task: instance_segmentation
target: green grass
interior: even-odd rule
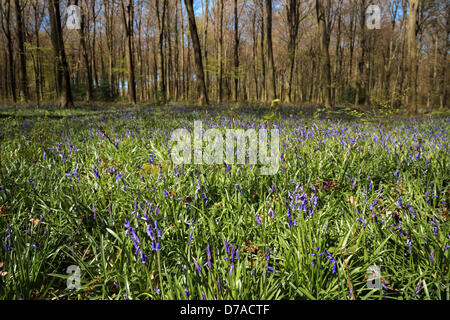
[[[189,299],[387,299],[449,299],[449,227],[447,219],[449,187],[448,118],[410,119],[378,118],[348,114],[330,119],[307,108],[290,108],[277,115],[265,109],[220,108],[198,109],[179,106],[114,110],[92,109],[70,110],[42,109],[2,110],[0,120],[0,262],[0,299],[186,299],[186,289]],[[264,122],[269,127],[276,125],[281,129],[282,163],[277,175],[261,176],[257,166],[193,165],[174,167],[168,154],[170,133],[176,128],[192,128],[195,119],[202,120],[204,128],[257,127]],[[384,287],[370,290],[366,284],[366,269],[372,265],[380,266]],[[76,264],[81,268],[81,287],[77,290],[67,289],[67,267]],[[125,225],[127,221],[139,239],[139,248],[146,256],[143,264]],[[161,246],[161,251],[152,250],[152,241],[146,230],[149,224]],[[161,232],[158,239],[155,220]],[[194,260],[201,266],[201,274],[197,269]]]

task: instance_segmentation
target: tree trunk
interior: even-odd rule
[[[252,51],[253,67],[254,83],[256,100],[259,100],[259,88],[258,84],[257,65],[257,35],[256,24],[257,14],[256,1],[254,1],[254,9],[252,17],[252,29],[253,49]]]
[[[288,24],[289,35],[288,40],[289,69],[288,92],[286,97],[287,102],[292,102],[292,88],[294,71],[295,61],[296,46],[296,42],[300,20],[300,2],[296,0],[288,0],[286,9]]]
[[[166,12],[167,0],[163,0],[163,4],[162,13],[160,13],[159,0],[156,0],[156,12],[158,23],[158,39],[159,67],[159,71],[158,73],[160,86],[159,87],[162,101],[166,101],[167,97],[167,92],[165,75],[164,46],[164,28],[165,16]]]
[[[416,41],[417,29],[417,15],[419,3],[419,0],[409,0],[408,32],[408,62],[409,84],[409,102],[408,108],[410,115],[415,115],[417,112],[417,58],[416,60],[417,52],[417,45]]]
[[[222,59],[223,53],[223,0],[219,0],[218,5],[218,27],[217,25],[218,30],[218,34],[217,41],[218,39],[217,50],[218,75],[217,82],[218,80],[217,91],[217,98],[219,103],[223,102],[222,101],[223,95],[223,57]]]
[[[85,15],[83,14],[82,13],[81,17],[79,33],[83,59],[86,72],[87,80],[86,78],[87,83],[86,94],[86,100],[87,102],[91,102],[93,98],[93,89],[92,76],[91,67],[89,61],[88,51],[86,43],[86,36],[85,38],[86,26]],[[74,4],[78,6],[78,0],[75,0]]]
[[[209,104],[206,87],[203,68],[201,50],[200,43],[197,30],[193,5],[193,0],[184,0],[188,15],[190,33],[194,50],[194,56],[196,67],[196,80],[199,88],[200,94],[199,101],[201,105],[205,105]]]
[[[239,42],[238,21],[238,10],[237,6],[238,2],[237,0],[234,0],[234,25],[235,29],[234,36],[235,40],[234,53],[234,66],[235,70],[234,79],[234,87],[233,100],[237,101],[238,100],[238,96],[239,74]]]
[[[268,90],[268,96],[269,102],[277,98],[276,86],[275,69],[273,52],[272,39],[272,0],[265,0],[266,8],[266,27],[267,47],[268,67],[269,71],[268,76],[268,83],[269,81]]]
[[[59,105],[61,108],[74,107],[71,88],[70,73],[65,52],[61,23],[60,9],[59,0],[49,0],[49,5],[48,5],[50,17],[51,31],[51,35],[54,52],[56,58],[57,78],[57,82],[60,82],[58,95]]]
[[[329,50],[330,36],[330,31],[325,11],[324,2],[325,0],[316,0],[316,8],[317,20],[319,28],[320,38],[320,53],[321,75],[321,86],[323,102],[324,106],[328,108],[331,106],[331,71]],[[329,6],[331,1],[327,1]]]
[[[17,33],[18,44],[19,56],[20,82],[20,89],[21,99],[25,101],[29,101],[28,81],[26,63],[26,57],[24,45],[24,26],[23,17],[22,12],[23,14],[23,8],[19,0],[15,0],[15,5]]]
[[[0,2],[1,16],[2,29],[4,33],[7,40],[8,58],[8,65],[10,77],[9,79],[11,91],[12,98],[14,103],[17,101],[15,77],[14,66],[14,53],[12,40],[11,25],[11,5],[10,0],[5,0],[5,9],[3,6],[3,2]]]
[[[209,0],[205,0],[205,7],[203,15],[204,23],[203,45],[204,57],[205,65],[204,63],[205,71],[205,83],[207,88],[209,88],[209,84],[208,65],[208,54],[207,45],[208,39],[207,34],[208,36],[209,18]]]
[[[125,10],[124,0],[121,0],[122,14],[123,18],[123,22],[125,33],[126,49],[125,47],[128,73],[128,82],[127,84],[128,88],[129,102],[132,104],[136,104],[136,96],[135,77],[134,64],[132,42],[133,44],[133,32],[134,8],[133,4],[134,0],[130,0]]]
[[[265,101],[268,99],[267,92],[266,70],[265,65],[265,56],[264,52],[265,46],[265,32],[264,23],[265,25],[264,18],[264,7],[263,0],[260,0],[260,27],[261,35],[260,42],[261,64],[261,70],[263,81],[261,96],[261,99]]]

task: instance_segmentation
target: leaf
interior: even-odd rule
[[[40,221],[41,220],[32,218],[28,221],[34,224],[34,228],[35,227],[39,224]]]

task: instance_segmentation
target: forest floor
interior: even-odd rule
[[[400,112],[392,113],[378,109],[341,107],[327,110],[313,105],[269,107],[236,104],[204,108],[186,105],[115,107],[81,105],[64,111],[51,105],[37,109],[24,106],[0,106],[0,299],[375,299],[450,299],[449,266],[450,229],[448,221],[450,163],[449,148],[450,115],[441,112],[409,118]],[[195,120],[202,120],[203,128],[264,128],[280,130],[280,168],[274,175],[260,175],[258,165],[174,165],[170,159],[171,133],[180,127],[191,131]],[[379,270],[379,280],[370,281],[370,270]]]

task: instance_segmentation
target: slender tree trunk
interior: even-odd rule
[[[10,0],[6,0],[4,4],[0,1],[0,7],[2,15],[1,18],[2,29],[4,33],[7,40],[8,59],[9,79],[12,98],[14,103],[17,101],[16,88],[15,74],[14,67],[14,52],[12,39],[11,24],[11,5]]]
[[[125,47],[128,72],[128,82],[127,84],[128,88],[129,102],[132,104],[136,104],[136,96],[135,77],[134,64],[132,42],[133,44],[133,38],[134,4],[134,0],[130,0],[126,9],[124,4],[124,0],[121,0],[122,13],[123,17],[123,22],[125,33],[126,49]]]
[[[266,27],[267,47],[268,69],[269,69],[268,78],[269,85],[268,86],[268,96],[269,102],[277,98],[276,86],[275,69],[273,52],[272,39],[272,0],[265,0],[266,7],[265,5],[266,13]]]
[[[289,0],[287,3],[286,14],[287,12],[288,27],[289,33],[288,44],[289,66],[288,92],[286,97],[287,102],[292,102],[292,90],[294,70],[295,63],[296,45],[296,41],[298,33],[298,29],[300,21],[300,2],[296,0]]]
[[[204,58],[205,64],[204,62],[205,72],[205,83],[207,88],[209,88],[209,83],[208,62],[208,52],[207,48],[208,38],[209,16],[209,0],[205,0],[205,6],[203,15],[204,17],[203,43],[204,45],[203,52],[204,50]]]
[[[218,3],[218,27],[217,25],[218,31],[218,36],[217,55],[218,71],[218,75],[217,82],[218,80],[217,88],[218,92],[217,93],[217,98],[219,103],[221,103],[223,98],[223,42],[223,0],[219,0]]]
[[[199,88],[200,94],[199,101],[201,105],[205,105],[209,104],[206,86],[202,61],[201,49],[196,24],[194,11],[193,6],[193,0],[184,0],[188,15],[190,33],[194,50],[194,56],[196,67],[196,80]]]
[[[160,9],[159,0],[156,0],[156,12],[158,23],[158,35],[159,43],[158,41],[159,63],[159,71],[158,73],[160,86],[159,87],[162,101],[166,101],[167,97],[166,81],[165,76],[165,64],[164,57],[165,59],[164,50],[164,26],[167,3],[167,0],[163,0],[162,12],[161,14]]]
[[[20,89],[21,99],[25,101],[29,101],[28,80],[26,64],[26,56],[24,44],[24,31],[23,12],[23,8],[20,0],[15,0],[16,23],[17,29],[16,28],[17,33],[19,56],[20,80]]]
[[[59,105],[61,108],[74,107],[71,88],[70,73],[65,51],[62,32],[59,0],[49,0],[49,8],[51,28],[52,40],[55,56],[56,57],[57,79],[60,83],[58,95]]]
[[[234,79],[234,89],[233,100],[237,101],[238,99],[239,74],[239,41],[238,20],[238,1],[234,0],[234,25],[235,31],[234,35],[235,39],[234,54],[234,66],[235,70]]]
[[[178,10],[178,1],[175,1],[175,22],[174,26],[175,38],[175,49],[174,47],[175,52],[174,55],[175,55],[174,59],[175,65],[175,100],[179,100],[180,94],[180,89],[179,80],[180,76],[179,63],[180,54],[179,56],[180,49],[179,51],[179,39],[178,18],[179,15]]]
[[[408,32],[408,53],[409,93],[408,110],[411,115],[415,115],[417,112],[417,51],[416,34],[417,36],[417,15],[419,4],[419,0],[409,0]]]
[[[93,89],[92,76],[91,67],[89,63],[88,48],[87,50],[85,33],[86,31],[86,26],[85,15],[83,14],[82,13],[81,17],[79,33],[80,39],[80,47],[81,45],[83,59],[86,72],[87,79],[86,98],[87,102],[88,102],[92,101],[93,97]],[[73,3],[78,6],[78,0],[77,0]]]
[[[268,100],[267,89],[266,69],[265,48],[265,23],[264,4],[264,0],[260,0],[260,31],[261,35],[260,39],[260,43],[261,65],[261,70],[263,81],[261,96],[264,102]]]
[[[330,36],[330,32],[326,17],[324,2],[325,0],[316,0],[316,7],[317,21],[319,26],[320,40],[320,53],[321,75],[321,86],[323,101],[324,104],[327,108],[331,106],[331,71],[329,51]],[[330,1],[328,1],[328,5],[330,5]]]
[[[253,49],[252,53],[253,63],[253,70],[254,80],[255,92],[256,100],[258,101],[260,96],[259,95],[259,84],[257,70],[257,32],[256,28],[257,12],[257,4],[255,0],[254,1],[254,9],[252,17],[252,27]]]
[[[35,62],[33,64],[35,76],[35,93],[36,105],[39,109],[40,104],[41,92],[41,88],[42,84],[41,80],[40,59],[41,61],[40,52],[40,42],[39,31],[42,21],[39,12],[39,7],[37,3],[33,3],[34,17],[34,32],[36,40],[36,53],[33,61]]]

